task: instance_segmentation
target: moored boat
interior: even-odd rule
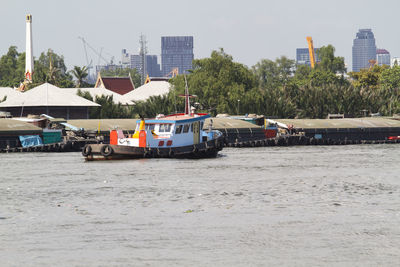
[[[215,157],[223,147],[224,137],[220,131],[211,129],[203,130],[204,120],[211,115],[204,113],[195,113],[190,110],[190,96],[186,87],[185,96],[185,112],[166,116],[161,114],[153,119],[146,119],[142,118],[137,121],[137,125],[134,134],[130,136],[126,136],[122,130],[115,129],[110,132],[110,144],[88,144],[83,148],[82,153],[86,160],[107,159],[140,158],[153,158],[157,157],[162,158],[200,158]]]

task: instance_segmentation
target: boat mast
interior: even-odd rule
[[[187,82],[186,75],[184,75],[185,81],[185,96],[184,94],[185,98],[185,115],[187,115],[191,116],[190,103],[190,95],[189,95]]]

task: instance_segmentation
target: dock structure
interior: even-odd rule
[[[277,119],[276,121],[293,127],[296,132],[303,132],[306,137],[313,140],[326,140],[334,142],[347,141],[379,141],[386,140],[392,136],[400,136],[400,120],[396,120],[395,118],[385,117],[366,117],[364,118],[353,118],[331,119]]]
[[[24,135],[38,135],[42,134],[42,129],[34,125],[24,122],[16,120],[10,119],[0,119],[0,150],[12,147],[17,147],[19,143],[19,136]]]
[[[222,132],[225,138],[224,142],[226,146],[234,146],[234,144],[249,144],[250,146],[254,146],[259,143],[263,142],[266,138],[263,128],[259,126],[249,122],[237,119],[222,117],[220,118],[211,118],[206,120],[203,128],[206,129],[210,127],[210,126],[214,129],[218,130]]]
[[[202,129],[212,129],[221,131],[225,138],[224,145],[228,147],[249,147],[272,146],[313,145],[334,145],[367,144],[400,143],[400,119],[392,118],[379,118],[325,119],[275,119],[282,125],[287,125],[290,130],[271,138],[266,138],[264,128],[246,121],[224,117],[222,118],[207,118]],[[78,120],[68,120],[66,125],[70,125],[71,129],[66,126],[65,131],[84,131],[84,137],[65,138],[60,142],[28,147],[22,147],[18,136],[33,135],[43,136],[43,129],[27,122],[11,119],[0,119],[0,152],[57,152],[80,151],[86,144],[101,143],[109,143],[111,129],[121,129],[126,134],[134,134],[137,119],[100,119]]]

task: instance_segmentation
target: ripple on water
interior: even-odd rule
[[[153,265],[210,266],[233,265],[249,266],[280,265],[383,265],[392,266],[397,264],[400,244],[400,204],[400,158],[399,147],[395,145],[351,146],[264,147],[243,149],[225,148],[216,159],[194,160],[171,160],[167,159],[94,162],[85,162],[79,153],[15,153],[2,156],[0,187],[0,248],[5,254],[4,262],[12,266],[35,265],[46,266]]]

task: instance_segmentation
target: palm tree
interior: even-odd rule
[[[74,69],[71,71],[72,73],[75,77],[77,79],[76,84],[76,88],[80,88],[84,81],[84,80],[88,75],[88,70],[86,66],[82,67],[74,66]]]

